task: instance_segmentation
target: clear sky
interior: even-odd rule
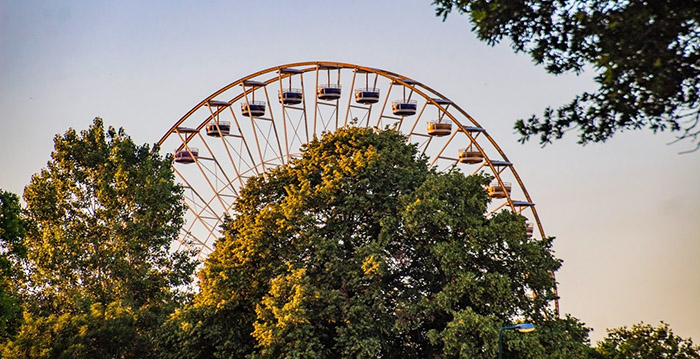
[[[577,145],[573,132],[564,140],[542,149],[535,143],[519,144],[512,128],[515,119],[541,113],[547,105],[561,105],[581,91],[594,89],[590,74],[554,77],[534,65],[526,55],[514,55],[506,43],[491,48],[476,40],[465,17],[454,14],[445,23],[435,16],[429,0],[353,1],[101,1],[0,0],[0,153],[0,188],[20,194],[32,175],[45,166],[53,146],[53,136],[70,128],[86,129],[96,115],[104,118],[105,123],[124,128],[139,143],[156,143],[179,118],[205,97],[236,79],[265,68],[290,62],[324,60],[346,62],[389,70],[421,81],[459,104],[489,131],[516,167],[535,203],[548,235],[556,235],[555,254],[565,262],[558,275],[562,312],[574,315],[596,330],[591,334],[594,341],[605,335],[605,329],[644,321],[656,325],[660,319],[669,323],[678,335],[700,339],[700,153],[677,155],[691,144],[666,145],[675,138],[670,134],[653,135],[647,132],[624,132],[605,144]]]

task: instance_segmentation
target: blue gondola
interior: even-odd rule
[[[379,101],[380,94],[379,89],[375,88],[366,88],[362,89],[355,89],[355,98],[357,103],[364,104],[373,104]]]
[[[180,163],[187,164],[192,163],[196,161],[198,157],[198,150],[199,149],[190,147],[189,150],[185,149],[180,151],[175,152],[174,160],[176,163]]]
[[[415,115],[417,108],[417,104],[416,100],[397,100],[392,102],[392,111],[394,115],[401,116],[408,116]]]
[[[250,102],[245,102],[241,103],[241,109],[243,116],[250,117],[260,117],[264,115],[265,111],[266,103],[263,101],[252,101]]]
[[[281,104],[288,105],[293,105],[301,103],[303,98],[301,89],[295,89],[287,88],[289,89],[284,89],[278,92],[278,97]]]
[[[207,135],[214,137],[219,137],[228,135],[230,132],[230,121],[219,121],[218,124],[214,121],[210,121],[206,127]]]
[[[336,100],[340,98],[341,94],[341,86],[337,84],[327,84],[325,85],[320,85],[317,89],[317,93],[318,99],[325,100]]]

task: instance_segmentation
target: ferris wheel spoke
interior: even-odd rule
[[[260,82],[252,80],[246,80],[241,83],[241,87],[243,88],[244,100],[241,104],[242,111],[242,115],[248,117],[250,121],[251,128],[253,132],[254,138],[259,160],[262,165],[262,173],[264,177],[266,172],[264,157],[260,145],[260,140],[255,121],[256,121],[256,117],[260,117],[264,115],[264,111],[267,105],[265,104],[261,104],[255,101],[255,91],[261,86]],[[246,90],[246,86],[250,86],[250,90]],[[252,160],[253,164],[258,161]],[[260,119],[264,121],[264,118]]]
[[[232,152],[231,156],[237,158],[238,162],[233,165],[237,167],[237,177],[241,177],[244,172],[248,169],[255,165],[253,161],[253,163],[249,163],[245,160],[246,156],[244,154],[244,146],[241,140],[238,144],[238,148],[235,147],[229,140],[225,140],[227,150]],[[243,185],[243,183],[240,184]]]
[[[283,87],[283,79],[282,74],[284,73],[280,70],[278,70],[278,82],[279,86],[278,93],[278,99],[282,107],[281,113],[282,119],[284,139],[285,153],[288,162],[289,160],[289,149],[290,144],[288,138],[287,119],[288,115],[285,102],[286,100],[285,93]],[[292,78],[291,74],[287,76],[289,80],[289,86],[288,88],[291,94],[292,88]]]
[[[340,97],[333,102],[335,102],[334,111],[334,118],[335,122],[333,130],[337,131],[339,123],[339,107]],[[339,67],[337,70],[337,84],[340,88],[341,82],[341,70]],[[350,98],[352,93],[352,88],[347,92],[350,94]],[[330,73],[329,75],[329,84],[330,82]]]
[[[314,101],[314,111],[313,122],[312,133],[315,137],[317,125],[317,120],[319,109],[318,105],[319,105],[317,93],[319,88],[319,75],[320,67],[321,66],[317,65],[315,71],[315,76],[314,97],[313,95]]]
[[[504,201],[494,209],[493,209],[488,213],[487,213],[486,217],[490,217],[491,216],[506,206],[509,203],[506,201]]]
[[[237,179],[240,183],[241,186],[243,186],[243,182],[241,181],[239,167],[236,163],[231,152],[230,143],[226,140],[225,136],[221,136],[222,146],[225,150],[231,165],[235,174],[235,178],[229,181],[229,185],[231,189],[237,197],[238,193],[233,183]],[[240,154],[238,157],[241,158]]]
[[[219,211],[215,210],[211,205],[211,199],[208,201],[203,198],[196,190],[192,189],[191,190],[194,197],[184,199],[189,206],[192,212],[195,213],[198,218],[210,219],[213,218],[218,218],[220,215]]]
[[[350,92],[350,96],[348,96],[347,104],[343,123],[344,125],[342,126],[347,126],[348,120],[348,116],[350,115],[352,104],[352,100],[353,96],[352,95],[355,90],[355,82],[358,71],[357,67],[352,72],[352,76],[351,83],[349,91]]]
[[[305,136],[305,143],[310,142],[308,120],[308,113],[307,109],[308,109],[306,101],[306,93],[304,77],[304,71],[300,75],[302,95],[302,113],[304,126]],[[301,122],[301,117],[300,120]]]
[[[189,227],[186,232],[190,234],[195,223],[199,223],[204,227],[206,231],[213,235],[212,229],[207,222],[203,215],[204,211],[207,210],[212,217],[218,217],[219,215],[216,211],[212,209],[206,201],[200,195],[195,189],[191,187],[185,177],[174,167],[174,171],[176,172],[183,182],[185,182],[192,193],[201,201],[202,205],[199,210],[192,206],[197,206],[196,201],[188,201],[185,199],[184,203],[187,208],[190,212],[195,214],[195,221],[191,222]],[[207,246],[206,242],[201,242],[202,245]]]
[[[284,157],[282,157],[284,153],[282,147],[276,125],[274,116],[274,112],[272,108],[272,104],[269,98],[269,93],[268,95],[267,87],[263,87],[268,106],[271,126],[271,129],[274,134],[274,137],[276,141],[278,153],[280,156],[281,163],[284,164]],[[267,138],[269,143],[269,134]],[[285,134],[286,137],[286,131]]]
[[[259,133],[266,133],[263,137],[265,140],[263,146],[261,158],[264,162],[268,155],[268,150],[273,153],[274,157],[282,159],[284,158],[280,150],[279,156],[275,151],[274,145],[269,141],[270,138],[274,132],[274,126],[270,125],[265,129],[261,128],[261,126],[256,123],[256,126]]]
[[[380,95],[380,91],[378,87],[377,88],[377,83],[379,76],[379,75],[375,73],[374,76],[374,80],[372,85],[372,89],[377,92],[378,97],[376,98],[378,99]],[[368,122],[371,117],[371,115],[374,103],[370,103],[367,110],[367,116]],[[366,80],[366,82],[369,78],[367,75]]]
[[[207,174],[207,171],[204,170],[204,165],[200,162],[202,161],[195,161],[197,167],[208,185],[210,190],[214,193],[216,193],[217,192],[216,187],[212,184],[211,180]],[[226,207],[223,201],[220,196],[219,197],[218,195],[214,197],[217,198],[222,208]]]
[[[421,108],[409,131],[408,132],[408,137],[416,135],[422,136],[426,136],[431,137],[428,135],[423,133],[419,133],[415,132],[416,130],[417,125],[423,114],[427,106],[426,102]],[[402,119],[401,123],[402,121],[403,123],[403,117]]]
[[[179,245],[180,244],[176,250],[179,251],[184,247],[188,250],[197,252],[197,258],[201,260],[205,260],[207,255],[213,251],[211,247],[205,244],[205,241],[197,237],[191,233],[183,231],[183,238],[191,238],[191,241],[185,240],[179,241]]]
[[[213,193],[215,197],[212,197],[212,201],[216,197],[225,209],[228,205],[228,201],[223,199],[228,197],[237,198],[237,191],[234,190],[233,193],[227,194],[222,191],[227,191],[231,183],[231,181],[227,182],[218,178],[218,174],[214,171],[209,168],[205,165],[202,167],[215,178],[217,185],[220,183],[222,184],[221,189],[216,186]]]
[[[296,139],[299,142],[295,142],[300,146],[307,142],[304,141],[299,133],[302,123],[306,124],[305,123],[305,119],[303,113],[301,117],[296,121],[296,125],[295,123],[290,121],[290,125],[292,132],[292,136],[290,144],[293,147]],[[292,155],[289,154],[293,151],[291,148],[287,150],[288,157]]]
[[[196,130],[189,128],[177,128],[177,134],[181,141],[185,141],[182,135],[193,134],[187,137],[191,140],[196,134]],[[201,162],[198,159],[194,161],[204,178],[207,182],[210,188],[214,192],[216,192],[216,188],[211,182],[205,171],[203,170]],[[190,159],[198,158],[198,150],[191,149],[186,141],[183,144],[186,151]],[[212,158],[200,158],[205,159],[212,160]],[[221,201],[222,207],[226,206]]]
[[[241,150],[244,146],[246,151],[247,156],[250,160],[251,166],[256,162],[250,149],[250,147],[241,127],[241,125],[231,105],[230,109],[230,113],[236,125],[237,130],[240,137],[236,138],[239,138],[241,142]],[[240,156],[241,160],[245,157],[244,156]],[[240,161],[239,164],[240,166]]]
[[[353,115],[351,110],[351,114],[352,122],[356,124],[366,122],[364,123],[369,123],[370,121],[370,113],[369,109],[360,107],[361,106],[351,106],[357,109],[361,112],[361,115],[355,116]]]
[[[317,102],[317,104],[316,111],[317,109],[316,118],[318,119],[318,123],[320,123],[321,132],[326,130],[326,121],[324,118],[323,114],[322,109],[326,104],[322,102]],[[316,121],[314,124],[314,128],[313,133],[317,135],[317,130]]]
[[[447,147],[451,142],[458,132],[457,131],[453,131],[448,140],[447,140],[443,146],[437,153],[434,157],[433,161],[431,162],[429,166],[432,167],[434,166],[438,159],[442,158],[444,152]]]
[[[283,106],[281,111],[285,119],[284,124],[285,150],[287,161],[290,161],[291,154],[294,150],[305,143],[306,143],[302,137],[305,136],[302,132],[300,135],[302,124],[306,124],[304,112],[299,112],[297,119],[289,113],[289,109],[303,111],[303,108],[297,107],[293,108],[289,106]]]
[[[216,167],[220,171],[224,178],[221,182],[226,184],[226,188],[233,181],[229,177],[224,169],[219,162],[214,151],[213,152],[211,148],[204,137],[198,132],[200,138],[208,152],[210,153],[212,161],[215,163]],[[220,181],[218,173],[209,170],[217,181]]]
[[[394,86],[394,80],[390,81],[390,82],[388,90],[387,89],[386,94],[384,97],[377,121],[377,126],[379,126],[381,122],[381,121],[385,116],[386,106],[389,101],[390,95],[392,90]],[[399,121],[398,129],[400,130],[401,123],[403,119],[402,117]],[[365,126],[369,126],[369,120],[370,122],[369,116],[365,125]]]

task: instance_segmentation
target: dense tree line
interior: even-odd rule
[[[399,132],[354,128],[326,134],[305,147],[301,158],[248,181],[235,204],[235,216],[226,220],[215,249],[198,271],[199,290],[193,294],[182,290],[191,280],[196,266],[190,253],[169,251],[183,221],[182,189],[175,183],[169,156],[161,157],[153,147],[136,145],[123,131],[105,127],[98,118],[87,131],[71,130],[55,138],[55,148],[47,167],[32,178],[24,193],[24,208],[12,193],[0,192],[1,207],[0,352],[4,358],[455,358],[496,357],[499,327],[523,321],[534,322],[538,330],[524,335],[509,331],[504,334],[504,358],[700,358],[697,346],[673,334],[666,324],[659,327],[640,325],[614,330],[593,349],[588,342],[588,329],[577,318],[556,316],[551,307],[555,284],[551,275],[561,264],[551,253],[552,238],[537,239],[527,236],[524,218],[507,211],[485,217],[489,199],[484,189],[490,178],[429,170],[425,159]]]

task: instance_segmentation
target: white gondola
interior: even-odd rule
[[[458,151],[458,159],[460,163],[471,164],[476,164],[481,163],[484,159],[483,154],[479,151],[475,149],[464,148]]]
[[[512,184],[508,182],[504,182],[502,186],[499,182],[494,182],[487,188],[489,197],[494,198],[506,198],[506,193],[510,196]]]
[[[451,132],[452,126],[451,122],[437,122],[431,121],[427,123],[427,131],[429,135],[438,137],[443,136],[449,135]]]
[[[303,101],[302,89],[287,88],[280,91],[278,93],[279,102],[285,105],[292,105],[299,104]]]
[[[531,223],[526,223],[526,234],[528,237],[532,237],[534,233],[534,225]]]
[[[260,117],[264,115],[265,111],[266,103],[263,101],[252,101],[248,102],[241,102],[241,109],[243,116],[250,117]]]
[[[319,85],[317,89],[317,93],[318,99],[325,100],[338,100],[341,96],[341,85],[337,84],[327,84],[323,85]]]
[[[212,121],[207,124],[206,129],[207,135],[213,137],[218,137],[225,136],[229,135],[231,126],[229,121],[220,121],[218,122]]]
[[[399,116],[406,116],[415,115],[417,108],[417,100],[396,100],[392,102],[392,114]]]
[[[187,164],[195,162],[197,160],[199,152],[197,148],[190,147],[189,149],[184,149],[176,152],[174,156],[174,162],[179,163]]]
[[[373,104],[379,102],[380,93],[378,88],[362,88],[360,89],[355,89],[355,98],[357,103],[364,104]]]

